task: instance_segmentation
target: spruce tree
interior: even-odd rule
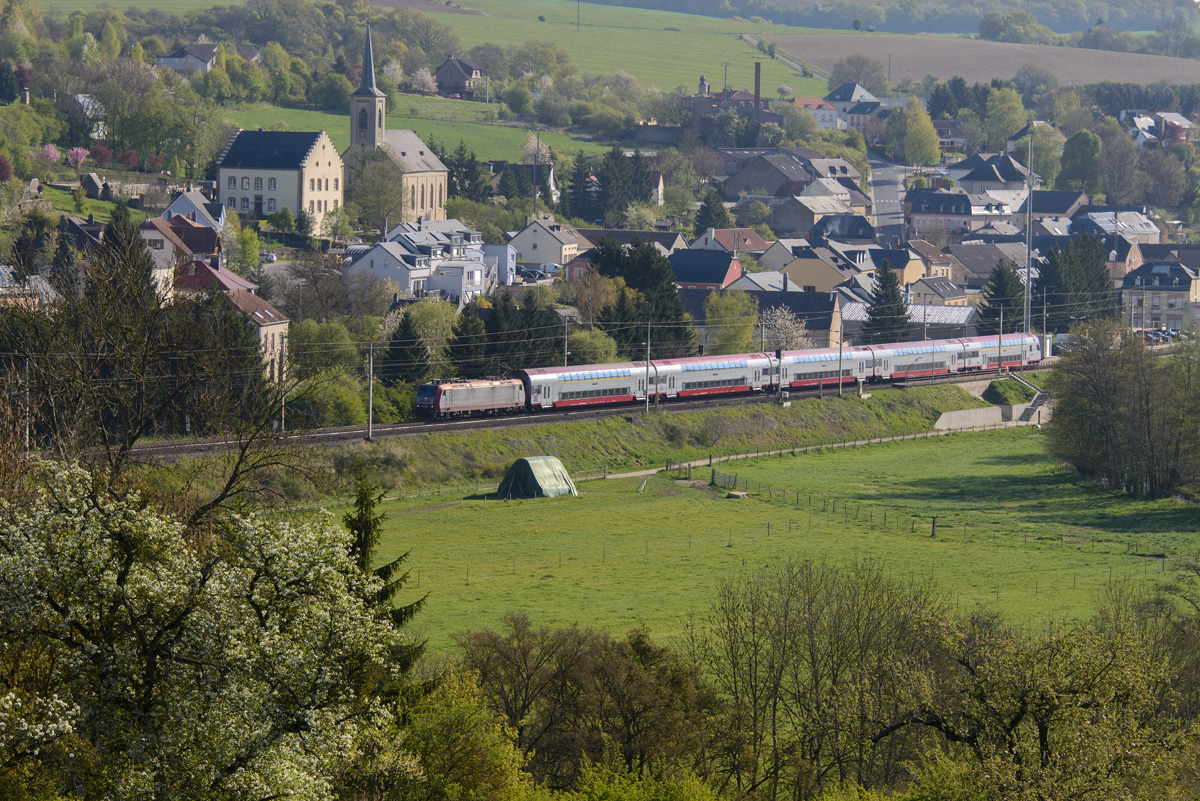
[[[473,301],[461,310],[452,328],[451,338],[447,346],[447,355],[457,375],[464,378],[479,378],[486,375],[488,363],[488,340],[485,325],[478,315],[476,306]]]
[[[696,215],[693,226],[693,236],[701,236],[708,228],[719,229],[730,228],[734,226],[734,220],[732,216],[722,203],[719,195],[715,189],[709,188]]]
[[[590,208],[590,196],[587,191],[588,175],[587,156],[581,149],[575,156],[567,186],[561,197],[561,210],[565,216],[588,220],[594,219],[594,210]]]
[[[7,104],[14,102],[19,97],[19,88],[16,74],[12,61],[4,60],[0,62],[0,103]]]
[[[50,277],[51,283],[55,290],[64,297],[74,297],[78,294],[80,286],[80,279],[76,259],[76,255],[65,226],[66,219],[64,215],[58,228],[55,251],[53,255]]]
[[[1063,248],[1051,249],[1041,267],[1034,293],[1035,298],[1044,302],[1047,312],[1047,327],[1050,331],[1067,332],[1075,323],[1085,320],[1093,321],[1110,317],[1115,312],[1115,295],[1107,267],[1104,241],[1095,237],[1081,236],[1073,239]]]
[[[863,329],[863,335],[866,342],[874,344],[905,341],[909,339],[912,327],[908,317],[908,309],[897,275],[890,267],[889,262],[885,259],[876,274],[876,286],[868,310],[868,318]]]
[[[1024,330],[1024,286],[1016,272],[1016,266],[1007,260],[1000,260],[992,271],[983,290],[984,303],[980,308],[980,315],[985,322],[981,334],[993,334],[1000,333],[1000,316],[1003,309],[1003,333],[1018,332]]]
[[[421,338],[411,314],[406,313],[392,335],[387,352],[382,360],[381,376],[386,383],[393,384],[400,382],[419,383],[429,375],[430,355],[426,342]]]
[[[492,307],[485,326],[487,334],[488,375],[502,375],[521,366],[520,360],[525,350],[525,333],[521,330],[520,311],[509,294],[505,293],[495,300]]]
[[[520,197],[520,188],[515,174],[516,170],[510,165],[504,171],[498,183],[498,193],[508,199],[510,208],[514,206],[514,202]]]

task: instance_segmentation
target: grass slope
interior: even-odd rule
[[[410,596],[428,593],[428,604],[415,623],[435,653],[449,649],[453,632],[500,624],[506,611],[526,610],[537,623],[564,625],[576,622],[620,632],[644,621],[657,637],[680,635],[690,614],[704,614],[719,582],[785,556],[826,559],[840,565],[861,558],[879,559],[892,574],[932,574],[962,609],[978,603],[997,609],[1021,624],[1087,615],[1096,592],[1110,577],[1149,581],[1167,564],[1153,555],[1191,553],[1194,511],[1173,501],[1146,502],[1110,494],[1081,481],[1046,455],[1040,435],[1028,428],[729,463],[724,468],[753,483],[749,500],[726,500],[724,492],[656,476],[639,492],[640,478],[581,483],[581,497],[505,502],[476,497],[438,502],[411,500],[389,503],[381,556],[388,558],[409,550]],[[930,538],[931,515],[939,515],[939,537]],[[766,495],[760,485],[791,493]]]
[[[489,119],[496,109],[486,104],[410,95],[399,95],[399,109],[387,115],[387,126],[391,129],[412,129],[427,142],[432,139],[452,149],[461,138],[469,149],[473,149],[481,160],[520,160],[524,144],[530,134],[529,130],[497,123]],[[268,128],[282,122],[288,130],[299,131],[326,130],[339,152],[350,146],[349,115],[314,110],[285,108],[276,106],[257,106],[230,112],[226,115],[233,123],[245,129]],[[542,141],[562,152],[576,152],[581,148],[590,154],[603,153],[609,145],[579,139],[560,132],[542,132]]]
[[[576,28],[577,5],[559,0],[465,0],[462,4],[478,11],[479,15],[443,14],[437,18],[454,26],[465,48],[486,42],[509,46],[534,40],[554,42],[567,51],[581,74],[606,75],[620,69],[637,77],[643,86],[670,91],[680,86],[693,93],[701,75],[707,76],[711,84],[720,89],[724,76],[722,62],[729,62],[729,85],[734,88],[753,89],[753,61],[762,59],[762,91],[766,97],[775,97],[775,86],[788,83],[797,95],[825,95],[825,81],[805,78],[783,62],[768,60],[754,45],[742,39],[742,34],[800,35],[815,29],[718,19],[703,16],[583,3],[578,5],[580,27]]]

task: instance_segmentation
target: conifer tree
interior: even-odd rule
[[[75,252],[66,229],[66,216],[60,219],[51,269],[50,277],[52,285],[59,294],[65,297],[73,297],[78,294],[80,282]]]
[[[12,61],[4,60],[0,62],[0,103],[7,104],[14,102],[17,98],[19,94],[19,87],[14,67]]]
[[[876,274],[876,286],[868,310],[868,318],[863,330],[864,339],[869,343],[901,342],[909,339],[912,327],[908,317],[908,308],[897,276],[888,263],[885,259]]]
[[[417,328],[412,315],[406,313],[392,335],[388,349],[382,361],[381,372],[383,379],[390,384],[401,382],[418,383],[428,375],[430,360],[429,349]]]
[[[1003,333],[1018,332],[1024,330],[1024,286],[1016,272],[1015,265],[1006,260],[1000,260],[992,271],[983,290],[984,302],[980,309],[980,314],[985,322],[981,333],[1000,334],[1000,316],[1003,309]]]
[[[696,215],[693,227],[694,236],[700,236],[709,228],[720,229],[733,227],[734,221],[732,216],[722,203],[719,195],[715,189],[710,188],[703,199],[702,204]]]
[[[476,306],[473,301],[461,310],[452,328],[451,338],[447,346],[447,355],[458,376],[465,378],[478,378],[486,375],[488,363],[488,341],[485,325],[478,315]]]

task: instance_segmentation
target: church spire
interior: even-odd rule
[[[352,94],[355,96],[367,96],[380,97],[384,94],[376,88],[370,23],[368,22],[363,57],[363,63],[360,83],[360,87]]]

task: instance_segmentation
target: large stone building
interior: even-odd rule
[[[351,96],[351,145],[378,149],[394,161],[403,174],[404,222],[418,220],[445,220],[448,169],[412,130],[387,130],[385,116],[386,96],[376,87],[371,30],[368,26],[363,58],[361,85]]]
[[[217,186],[221,203],[231,212],[235,211],[243,217],[262,217],[287,207],[296,215],[301,211],[308,211],[314,218],[315,231],[319,232],[325,213],[343,204],[343,170],[341,157],[325,131],[313,132],[259,131],[238,130],[217,159]]]

